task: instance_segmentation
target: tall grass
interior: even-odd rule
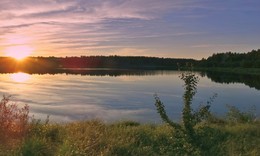
[[[0,155],[16,155],[33,156],[44,155],[49,156],[74,155],[78,156],[93,155],[102,155],[109,156],[120,155],[129,156],[142,155],[146,156],[150,155],[155,156],[161,155],[165,156],[180,155],[203,155],[260,155],[260,121],[255,121],[251,123],[234,123],[230,124],[229,122],[219,123],[209,123],[207,126],[203,125],[197,125],[194,129],[198,137],[200,137],[200,149],[196,148],[173,128],[167,124],[156,125],[148,124],[140,124],[136,122],[130,121],[109,124],[96,120],[92,120],[62,124],[40,123],[29,123],[31,125],[24,138],[17,146],[7,149],[1,149]]]
[[[197,135],[201,137],[200,141],[202,144],[199,150],[196,148],[170,126],[165,124],[161,125],[141,124],[133,122],[123,122],[110,124],[106,124],[101,121],[92,120],[73,123],[54,125],[50,124],[42,126],[38,125],[38,131],[31,131],[30,137],[28,136],[20,146],[19,148],[14,149],[14,153],[21,155],[72,155],[82,156],[89,155],[101,155],[110,156],[119,155],[130,156],[141,155],[154,156],[163,155],[163,156],[182,155],[203,155],[260,155],[260,130],[259,128],[260,124],[256,122],[250,124],[246,123],[218,125],[220,124],[211,124],[206,127],[196,127],[195,130]]]

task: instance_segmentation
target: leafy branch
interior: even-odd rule
[[[206,105],[200,106],[200,108],[196,111],[195,111],[191,108],[192,102],[194,97],[197,92],[197,86],[199,81],[199,77],[195,75],[192,71],[189,71],[182,73],[180,77],[184,82],[183,88],[184,86],[183,103],[184,107],[182,111],[182,124],[172,121],[168,116],[166,112],[165,107],[163,103],[158,96],[158,95],[155,94],[155,105],[160,116],[163,121],[172,127],[177,131],[182,133],[183,135],[187,137],[188,142],[192,143],[192,144],[196,142],[197,137],[196,136],[195,126],[201,122],[205,120],[211,115],[210,112],[210,105],[213,101],[216,98],[217,94],[214,94],[207,103]]]

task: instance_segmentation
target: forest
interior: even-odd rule
[[[202,67],[208,67],[206,68],[213,67],[218,67],[245,68],[260,68],[260,49],[256,50],[252,50],[251,52],[243,53],[230,52],[220,53],[214,54],[206,59],[203,59],[197,62],[197,66]]]
[[[80,57],[29,57],[21,61],[17,61],[16,59],[8,57],[0,57],[0,72],[17,72],[19,71],[31,73],[32,72],[45,72],[56,71],[57,69],[80,68],[107,68],[128,69],[168,69],[166,68],[172,69],[176,69],[180,66],[184,66],[188,62],[196,63],[194,59],[183,59],[165,58],[147,57],[139,56],[141,57],[125,56],[127,57],[121,56],[82,56]]]
[[[19,61],[13,58],[9,57],[0,57],[0,72],[5,73],[19,72],[36,73],[48,73],[63,72],[62,70],[82,68],[97,68],[130,69],[151,69],[156,70],[169,69],[174,70],[185,67],[188,64],[193,64],[197,68],[260,68],[260,49],[256,50],[252,50],[251,52],[243,53],[230,52],[220,53],[214,54],[206,59],[197,60],[193,59],[175,58],[160,58],[156,57],[134,56],[91,56],[69,57],[29,57]]]

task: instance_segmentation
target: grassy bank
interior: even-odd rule
[[[77,122],[65,124],[30,124],[30,128],[28,133],[22,140],[16,140],[16,144],[12,146],[2,146],[0,154],[3,155],[58,155],[150,155],[183,155],[194,152],[194,155],[260,155],[260,122],[246,123],[213,123],[197,127],[196,129],[201,133],[201,139],[205,141],[203,151],[198,152],[188,143],[183,140],[181,136],[174,132],[172,128],[166,125],[141,125],[135,122],[125,122],[110,124],[106,124],[100,121],[84,121],[80,122]]]

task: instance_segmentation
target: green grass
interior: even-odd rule
[[[169,126],[165,125],[161,125],[141,124],[131,121],[108,124],[104,123],[101,121],[94,120],[92,121],[85,121],[62,124],[32,124],[30,130],[26,137],[18,144],[10,149],[2,147],[1,150],[0,155],[22,155],[26,156],[41,155],[46,155],[50,156],[55,155],[83,155],[105,155],[109,156],[120,155],[172,155],[186,155],[189,153],[196,155],[250,155],[255,156],[260,155],[260,122],[244,123],[231,123],[209,124],[196,127],[199,136],[203,144],[200,151],[188,143]]]

